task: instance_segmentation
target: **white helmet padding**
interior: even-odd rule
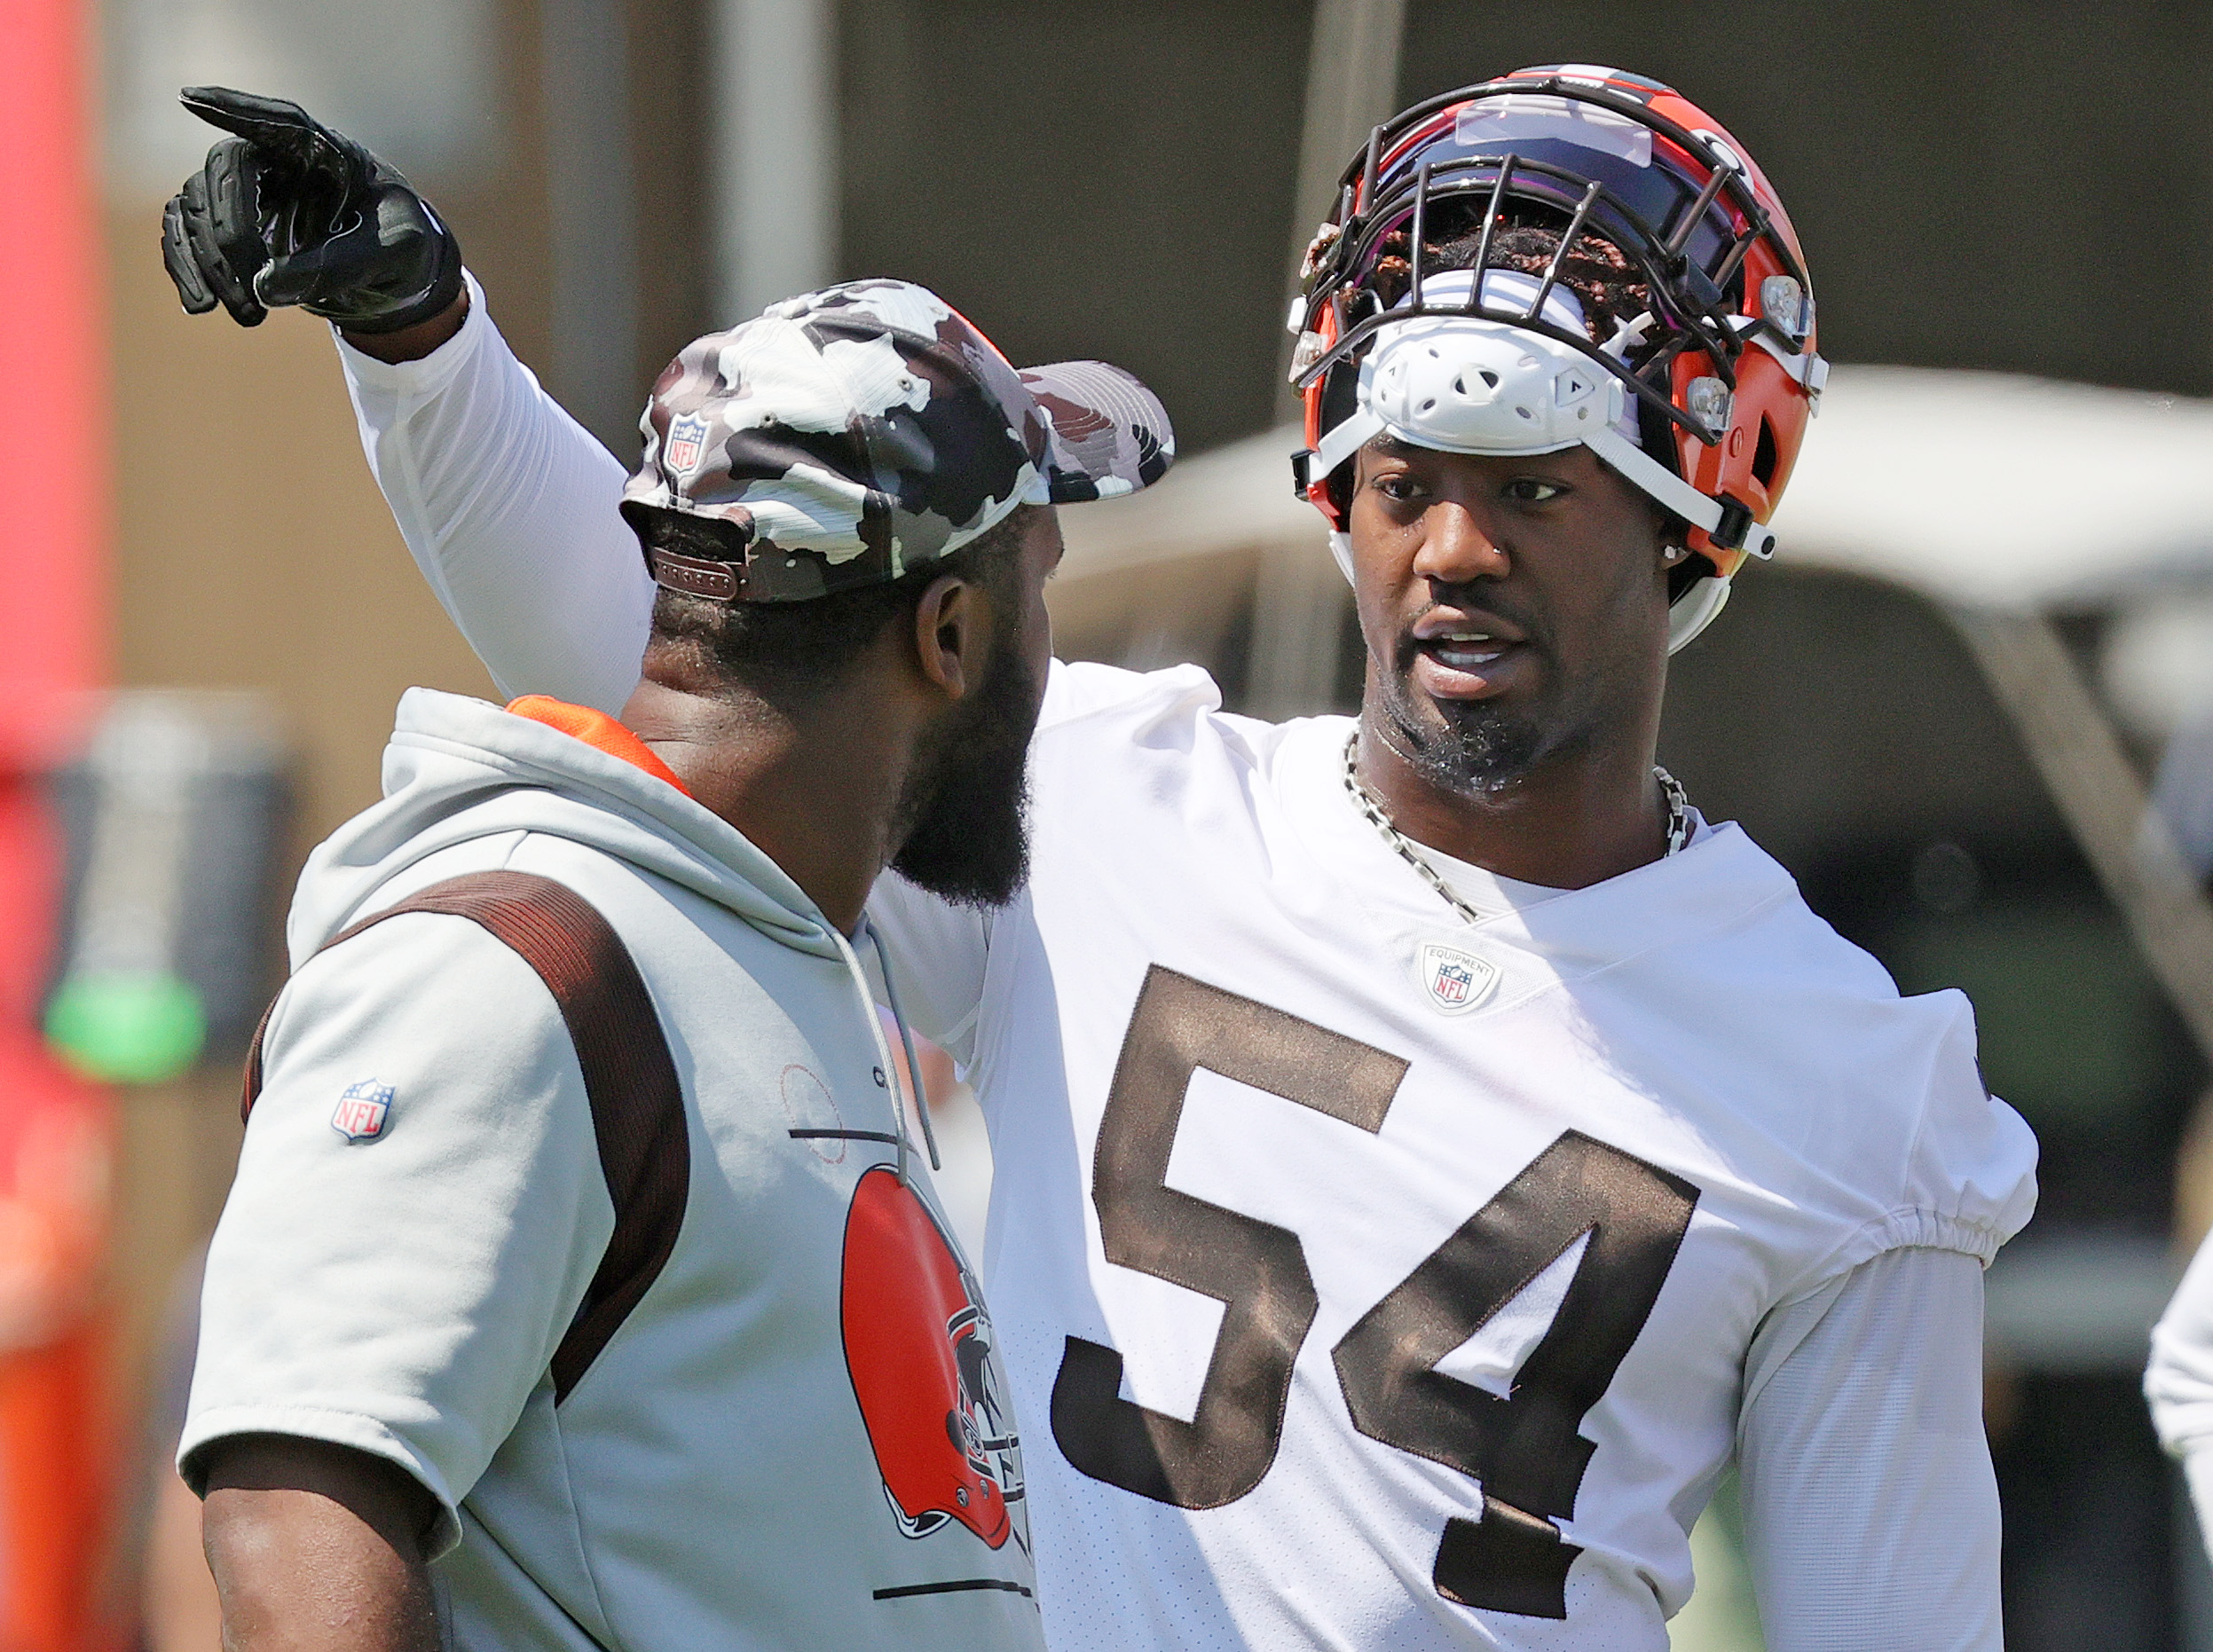
[[[1621,382],[1571,346],[1530,329],[1481,317],[1430,316],[1383,327],[1360,365],[1355,411],[1320,438],[1313,462],[1315,473],[1327,476],[1377,436],[1389,435],[1414,446],[1456,453],[1489,456],[1539,455],[1582,444],[1625,480],[1692,525],[1712,532],[1721,526],[1723,508],[1641,448],[1633,397]],[[1727,582],[1711,578],[1695,581],[1671,608],[1671,653],[1704,629],[1727,599]],[[1488,306],[1527,310],[1539,290],[1536,277],[1493,268],[1485,273],[1482,301]],[[1556,284],[1546,296],[1542,319],[1561,328],[1590,336],[1580,302],[1571,290]],[[1465,302],[1472,287],[1472,271],[1453,270],[1423,281],[1424,303]],[[1767,555],[1773,536],[1755,523],[1745,543],[1754,555]],[[1350,547],[1333,533],[1332,552],[1350,578]],[[1611,354],[1626,342],[1626,327],[1607,347]]]
[[[1388,433],[1413,444],[1453,452],[1504,455],[1551,453],[1581,443],[1597,427],[1609,424],[1633,446],[1640,441],[1624,387],[1583,354],[1541,334],[1479,317],[1427,316],[1383,327],[1360,364],[1355,412],[1321,437],[1314,468],[1326,476],[1375,436]],[[1528,274],[1495,269],[1485,272],[1484,302],[1499,309],[1524,310],[1534,300],[1540,283]],[[1545,299],[1542,319],[1563,330],[1589,336],[1584,311],[1573,290],[1556,284]],[[1472,272],[1453,270],[1424,282],[1424,303],[1465,303]]]

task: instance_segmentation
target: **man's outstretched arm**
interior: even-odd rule
[[[365,333],[339,326],[339,332],[346,343],[377,360],[393,366],[421,359],[454,337],[460,331],[469,311],[469,296],[465,289],[445,310],[431,319],[399,331],[385,334]]]
[[[655,593],[636,539],[617,511],[626,477],[624,468],[555,402],[509,350],[470,283],[466,314],[426,325],[412,342],[434,346],[416,359],[380,360],[364,344],[396,352],[400,341],[342,335],[340,351],[366,454],[409,550],[436,596],[506,696],[536,692],[618,714],[637,683]],[[433,342],[439,327],[456,319],[453,336]]]
[[[242,326],[258,326],[271,307],[296,304],[335,325],[370,466],[429,586],[505,694],[539,692],[616,713],[636,684],[654,594],[634,539],[617,514],[624,468],[558,406],[507,348],[465,277],[452,229],[396,169],[291,103],[213,87],[185,92],[186,107],[227,133],[165,211],[164,260],[185,310],[201,314],[221,305]]]
[[[422,1542],[436,1514],[435,1499],[393,1463],[350,1448],[282,1435],[247,1435],[217,1442],[206,1451],[207,1491],[202,1525],[206,1554],[219,1593],[225,1652],[437,1652],[440,1641]]]

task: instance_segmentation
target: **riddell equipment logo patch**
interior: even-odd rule
[[[383,1131],[396,1092],[393,1087],[371,1079],[356,1082],[343,1092],[331,1120],[333,1127],[350,1143],[377,1139]]]
[[[1489,996],[1500,979],[1498,967],[1485,959],[1459,948],[1434,941],[1422,943],[1418,958],[1418,977],[1433,1007],[1443,1014],[1457,1015],[1477,1008]]]
[[[673,421],[670,428],[665,454],[667,466],[673,470],[688,472],[696,468],[700,460],[708,429],[706,420],[696,415],[683,415]]]

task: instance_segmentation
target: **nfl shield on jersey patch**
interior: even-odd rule
[[[355,1083],[344,1090],[332,1118],[332,1126],[350,1142],[369,1141],[379,1137],[385,1128],[390,1105],[396,1094],[394,1088],[370,1078]]]
[[[1445,1015],[1458,1015],[1480,1006],[1496,987],[1500,972],[1496,965],[1462,948],[1436,941],[1424,941],[1417,954],[1417,978],[1433,1008]]]
[[[670,469],[688,473],[698,464],[708,429],[706,419],[694,415],[683,415],[671,423],[665,453],[666,464]]]

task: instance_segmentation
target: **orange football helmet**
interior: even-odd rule
[[[1618,70],[1567,64],[1529,68],[1423,102],[1377,128],[1343,179],[1337,212],[1317,238],[1290,325],[1300,336],[1291,382],[1304,393],[1307,449],[1293,460],[1299,488],[1342,532],[1347,500],[1332,480],[1352,432],[1331,433],[1356,418],[1374,424],[1360,366],[1381,334],[1401,323],[1456,318],[1497,340],[1500,326],[1535,335],[1547,372],[1571,350],[1610,376],[1617,416],[1642,439],[1609,442],[1603,413],[1568,440],[1482,437],[1480,412],[1463,417],[1468,441],[1424,443],[1465,452],[1553,452],[1579,439],[1684,523],[1690,552],[1671,594],[1671,647],[1681,647],[1715,616],[1745,559],[1772,553],[1768,521],[1787,482],[1828,371],[1817,350],[1812,287],[1797,237],[1773,188],[1738,142],[1699,107],[1660,83]],[[1548,225],[1563,236],[1548,272],[1516,285],[1424,271],[1423,224],[1446,201],[1483,207],[1477,267],[1485,267],[1493,230],[1509,223]],[[1548,306],[1570,250],[1587,236],[1616,247],[1655,298],[1645,324],[1603,343]],[[1388,303],[1374,280],[1388,242],[1400,234],[1413,272],[1406,295]],[[1587,397],[1587,368],[1579,366],[1558,381]]]

